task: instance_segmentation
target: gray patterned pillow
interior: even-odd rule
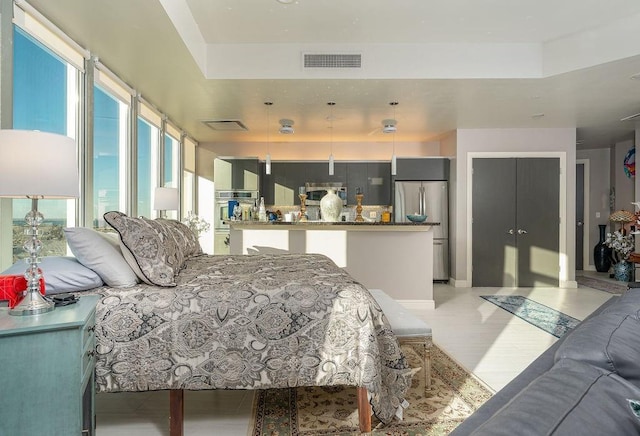
[[[173,236],[160,224],[151,220],[130,217],[120,212],[112,211],[104,214],[105,221],[119,233],[122,243],[130,252],[140,270],[150,283],[160,286],[177,286],[173,278],[181,268],[184,259]]]
[[[169,230],[173,235],[179,247],[182,251],[185,260],[195,255],[202,254],[202,250],[198,240],[195,234],[188,226],[181,222],[176,220],[159,218],[156,220],[167,226]]]
[[[156,231],[161,238],[164,246],[167,251],[172,254],[172,259],[174,256],[177,267],[176,273],[182,268],[185,258],[183,251],[169,224],[163,219],[152,220],[144,217],[140,217],[147,225]]]

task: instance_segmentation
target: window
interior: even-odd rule
[[[103,228],[107,226],[103,218],[104,213],[114,210],[126,212],[126,158],[128,105],[97,85],[94,85],[94,130],[93,153],[93,228]]]
[[[195,163],[183,172],[181,148],[182,133],[176,126],[162,121],[163,113],[138,98],[137,119],[131,110],[132,96],[138,94],[96,59],[91,64],[95,80],[86,96],[92,99],[93,118],[86,120],[87,126],[79,124],[88,100],[82,100],[86,62],[92,54],[76,43],[26,2],[14,2],[13,44],[2,44],[2,51],[13,49],[13,128],[18,129],[38,130],[66,135],[75,139],[82,138],[86,128],[93,133],[93,138],[81,142],[86,148],[79,150],[82,174],[88,175],[81,182],[85,188],[84,201],[66,200],[41,200],[38,207],[45,217],[42,237],[44,248],[40,255],[63,255],[67,253],[62,227],[77,225],[77,214],[84,218],[82,224],[99,228],[106,227],[103,218],[104,211],[115,210],[154,217],[158,214],[152,208],[153,188],[160,186],[186,187],[187,193],[182,208],[195,209]],[[28,256],[22,248],[24,217],[31,207],[30,200],[3,200],[1,206],[11,211],[0,215],[9,217],[0,221],[0,231],[4,234],[13,229],[13,256],[7,248],[0,250],[0,262],[3,267],[18,258]],[[135,138],[130,137],[130,126],[137,126]],[[177,218],[177,211],[171,211],[168,215]],[[161,127],[166,128],[165,133],[161,135]],[[76,210],[79,203],[83,210]],[[84,162],[88,155],[90,162]]]
[[[139,117],[137,125],[137,215],[148,217],[150,218],[154,216],[152,209],[153,188],[156,186],[158,178],[158,153],[159,129]]]
[[[14,95],[13,116],[15,129],[38,130],[76,137],[78,114],[76,106],[78,93],[79,71],[18,27],[14,27]],[[43,245],[42,256],[66,254],[66,245],[62,229],[67,226],[75,226],[75,200],[45,200],[39,201],[38,207],[45,217],[45,223],[41,226]],[[22,247],[24,241],[23,228],[25,224],[24,217],[31,208],[31,200],[13,200],[13,259],[28,257]]]
[[[182,215],[187,216],[189,212],[195,212],[195,186],[196,180],[195,176],[196,168],[195,159],[196,151],[196,143],[188,137],[186,137],[183,144],[183,173],[182,196]]]
[[[170,187],[178,187],[177,183],[179,159],[178,160],[179,144],[179,140],[167,134],[165,135],[164,158],[164,175],[163,186]]]
[[[163,158],[163,182],[161,186],[167,187],[180,188],[179,181],[178,183],[180,161],[179,157],[180,149],[180,143],[178,139],[180,136],[180,132],[171,125],[167,124],[167,133],[165,133],[165,138]],[[167,211],[167,217],[177,219],[178,217],[178,211]]]

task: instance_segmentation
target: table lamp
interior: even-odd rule
[[[160,216],[162,217],[164,211],[171,210],[178,210],[179,204],[179,192],[177,188],[165,187],[156,187],[154,193],[154,210],[160,211]]]
[[[40,262],[39,255],[42,249],[42,243],[39,238],[38,226],[44,221],[44,217],[38,210],[38,199],[54,199],[75,198],[79,196],[79,187],[78,164],[75,140],[69,137],[46,132],[19,130],[0,130],[0,197],[32,199],[31,209],[24,218],[29,228],[24,233],[30,236],[22,247],[30,254],[26,260],[28,266],[25,275],[27,282],[27,288],[25,296],[21,302],[8,312],[12,315],[34,315],[48,312],[54,309],[54,304],[40,294],[40,279],[43,273],[38,266]]]

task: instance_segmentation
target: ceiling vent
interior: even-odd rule
[[[313,54],[305,53],[303,56],[304,68],[361,68],[362,54]]]
[[[216,131],[248,131],[248,129],[241,120],[237,120],[231,119],[227,120],[221,119],[223,120],[206,120],[202,122]]]

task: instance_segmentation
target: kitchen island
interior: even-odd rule
[[[432,227],[440,223],[369,223],[339,222],[331,223],[319,221],[301,222],[267,222],[239,221],[230,223],[230,254],[287,253],[315,253],[324,254],[345,270],[356,280],[370,289],[380,289],[404,305],[414,308],[436,308],[433,296],[433,236]]]

